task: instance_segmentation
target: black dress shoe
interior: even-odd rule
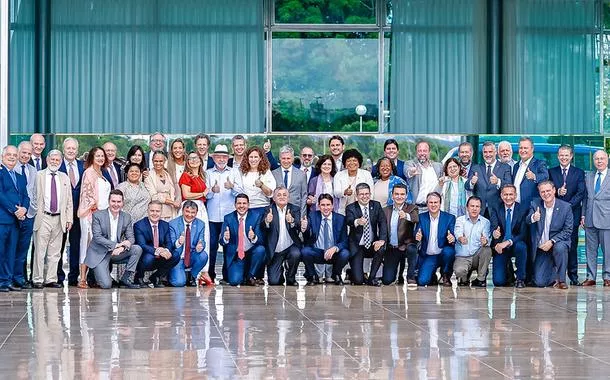
[[[334,275],[333,277],[334,283],[335,285],[339,285],[340,286],[344,285],[344,284],[343,280],[342,280],[340,275]]]
[[[19,286],[23,289],[30,289],[32,288],[32,284],[30,282],[26,282],[23,284],[19,284]]]
[[[49,288],[55,288],[57,289],[62,288],[62,285],[56,282],[52,282],[50,283],[44,284],[44,287]]]
[[[515,284],[515,288],[525,288],[525,284],[524,281],[520,280],[517,280]]]
[[[397,281],[396,284],[399,285],[404,285],[405,280],[403,276],[399,276]]]
[[[461,287],[466,287],[470,285],[468,281],[459,281],[457,285]]]
[[[21,291],[21,288],[13,285],[10,285],[6,288],[10,291]]]
[[[372,286],[378,287],[382,285],[378,279],[373,279],[368,281],[367,280],[367,285]]]
[[[129,280],[125,279],[119,282],[119,287],[121,288],[136,289],[140,289],[140,286],[136,284]]]
[[[298,282],[295,280],[288,280],[290,281],[286,281],[286,285],[289,286],[299,286]]]
[[[42,283],[34,283],[33,285],[32,283],[32,288],[37,289],[43,289],[43,287],[44,287]]]
[[[257,286],[258,284],[257,280],[255,278],[251,278],[246,281],[246,285],[251,286]]]
[[[306,284],[306,286],[315,286],[319,283],[316,281],[312,280],[308,280]]]
[[[154,288],[164,288],[165,286],[163,285],[158,277],[151,275],[149,278],[150,283],[152,284]]]
[[[69,280],[68,282],[68,286],[70,287],[74,287],[78,285],[78,280]]]
[[[470,285],[473,287],[485,288],[486,286],[486,281],[481,281],[477,279],[476,279],[472,281]]]
[[[571,286],[581,286],[581,283],[577,280],[571,280],[570,283]]]
[[[23,286],[21,284],[17,283],[13,283],[12,286],[13,287],[19,290],[22,290]]]

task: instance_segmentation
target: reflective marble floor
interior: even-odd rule
[[[602,288],[573,288],[569,290],[493,288],[481,289],[383,287],[379,288],[347,286],[322,285],[314,287],[232,287],[131,290],[81,290],[74,288],[16,292],[0,295],[0,377],[12,379],[46,378],[51,379],[139,379],[264,378],[290,379],[367,378],[381,379],[548,378],[608,378],[610,371],[610,291]]]

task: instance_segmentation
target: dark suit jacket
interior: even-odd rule
[[[135,237],[135,241],[142,249],[142,256],[146,255],[150,255],[154,256],[155,249],[154,247],[153,232],[148,217],[145,217],[134,224],[133,228]],[[170,230],[169,223],[160,219],[158,223],[159,246],[162,247],[167,248],[172,252],[172,244],[169,231]]]
[[[500,196],[500,191],[496,185],[490,183],[486,174],[487,168],[487,164],[475,164],[477,165],[472,165],[468,179],[465,184],[465,189],[471,191],[482,200],[481,214],[483,214],[486,208],[490,208],[489,212],[494,208],[499,206],[502,202]],[[509,165],[497,161],[492,171],[494,175],[500,179],[500,184],[501,186],[512,183],[511,169]],[[472,187],[470,181],[474,175],[474,173],[477,173],[478,179],[477,183]]]
[[[416,205],[404,203],[401,209],[410,216],[411,221],[404,219],[399,219],[398,224],[398,249],[401,251],[405,251],[408,244],[415,243],[414,232],[414,227],[417,222],[418,224],[419,218],[418,209]],[[391,218],[393,210],[393,206],[388,206],[383,209],[386,217],[388,229],[388,245],[390,241],[391,231]]]
[[[520,203],[524,205],[529,205],[532,200],[536,199],[540,199],[539,193],[537,187],[538,183],[548,180],[549,176],[545,161],[540,160],[533,157],[530,162],[527,168],[535,174],[536,178],[535,180],[530,180],[524,175],[523,179],[520,185]],[[512,182],[515,183],[515,180],[519,167],[520,160],[513,166],[512,178]]]
[[[14,214],[17,210],[17,206],[21,206],[28,209],[30,205],[30,199],[27,193],[27,188],[26,179],[19,173],[15,172],[17,184],[16,187],[6,167],[2,166],[0,169],[0,194],[3,194],[0,197],[0,224],[15,224],[18,220]]]
[[[46,156],[42,155],[41,154],[40,160],[41,170],[45,169],[47,167]],[[33,155],[29,162],[35,168],[36,168],[36,164],[34,160],[34,159]]]
[[[237,256],[238,242],[238,232],[239,224],[237,211],[233,211],[225,216],[220,235],[220,242],[223,247],[225,260],[227,267],[233,263],[235,256]],[[251,212],[248,212],[245,221],[245,238],[248,239],[248,232],[251,226],[258,240],[252,245],[264,245],[264,236],[260,227],[260,218],[255,215]],[[228,226],[230,234],[230,239],[227,244],[224,240],[224,234]]]
[[[557,193],[557,198],[571,204],[573,215],[573,226],[578,227],[582,213],[582,204],[586,193],[585,174],[583,170],[572,165],[570,165],[567,175],[566,182],[566,187],[567,193],[563,196],[559,196]],[[563,186],[563,176],[561,166],[557,166],[549,169],[549,175],[550,179],[554,184],[557,190]]]
[[[121,167],[117,162],[113,162],[113,164],[116,170],[118,180],[118,184],[124,181],[124,175],[123,171]],[[103,175],[108,181],[111,185],[111,189],[114,189],[114,187],[112,179],[110,174],[108,170],[108,168],[104,168],[102,173]]]
[[[456,218],[455,216],[444,211],[440,211],[437,238],[438,244],[441,249],[447,246],[452,246],[452,244],[447,241],[447,231],[450,231],[453,236],[454,232]],[[421,227],[422,234],[422,238],[420,246],[420,254],[425,256],[429,240],[430,226],[431,221],[429,212],[426,212],[419,215],[419,222],[415,229],[416,233]]]
[[[381,205],[378,201],[370,200],[368,205],[369,215],[369,219],[371,226],[371,242],[379,240],[388,241],[388,227],[385,214],[382,209]],[[350,251],[354,251],[359,246],[364,230],[364,226],[360,226],[354,227],[355,220],[363,216],[361,207],[358,202],[354,202],[346,207],[346,224],[350,227],[349,235]]]
[[[332,228],[334,244],[339,250],[348,249],[348,242],[347,227],[344,216],[335,212],[332,212]],[[308,219],[308,228],[303,234],[305,245],[313,247],[314,248],[319,236],[323,218],[320,211],[311,212]]]
[[[527,214],[528,209],[515,202],[511,218],[511,239],[514,246],[517,242],[522,241],[527,245],[528,242],[525,240],[527,235],[527,226],[525,222],[525,218]],[[499,227],[500,227],[501,237],[497,239],[492,238],[491,246],[493,247],[498,243],[505,241],[506,221],[506,213],[504,203],[500,203],[499,205],[491,209],[490,214],[490,223],[491,233]]]
[[[573,225],[573,216],[570,204],[556,198],[549,230],[549,240],[554,240],[554,244],[563,243],[570,247],[571,243],[571,236]],[[544,203],[540,198],[531,202],[530,210],[526,218],[526,222],[531,225],[531,230],[530,234],[532,247],[538,247],[544,229],[546,214]],[[540,208],[541,217],[539,221],[535,223],[531,223],[531,217],[538,207]]]
[[[267,260],[270,260],[273,256],[275,252],[279,238],[279,216],[277,207],[275,205],[271,205],[266,207],[260,221],[261,230],[263,231],[265,238],[267,254]],[[291,238],[294,244],[301,248],[301,241],[299,237],[301,220],[301,213],[299,207],[289,203],[287,207],[291,214],[295,220],[291,226],[289,223],[285,222],[286,227]],[[268,228],[265,219],[271,208],[273,215],[273,220]]]
[[[319,174],[316,168],[315,169],[315,165],[311,165],[309,169],[310,169],[310,173],[309,178],[307,182],[308,187],[311,182],[311,180]],[[295,164],[294,166],[300,170],[302,171],[301,168],[302,165],[300,164]]]
[[[403,180],[407,181],[407,177],[405,176],[404,167],[404,161],[399,159],[398,158],[396,165],[396,175],[403,179]],[[371,173],[373,178],[377,177],[378,175],[378,169],[376,163],[372,168]]]
[[[84,170],[84,163],[79,160],[75,160],[76,166],[77,171],[78,169],[79,178],[77,184],[73,188],[71,185],[72,191],[72,201],[74,206],[73,209],[73,213],[76,217],[78,211],[78,207],[80,198],[81,186]],[[63,159],[59,169],[59,171],[68,174],[67,168]]]

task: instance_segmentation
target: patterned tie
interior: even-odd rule
[[[595,189],[594,187],[595,194],[599,193],[601,186],[601,178],[602,174],[603,173],[599,172],[597,174],[597,179],[595,183]]]
[[[510,209],[510,208],[506,210],[505,231],[505,236],[504,240],[508,240],[512,239],[512,219],[511,215],[512,209]]]
[[[52,213],[56,213],[58,209],[58,205],[56,182],[56,173],[52,171],[51,176],[51,187],[50,208],[50,212]]]
[[[284,179],[283,177],[284,185],[287,189],[288,187],[288,172],[289,172],[288,170],[284,170]]]
[[[567,175],[567,171],[564,167],[562,170],[563,182],[564,186],[566,183]]]
[[[371,245],[371,227],[369,219],[368,205],[364,208],[364,212],[363,215],[367,220],[366,224],[364,226],[363,237],[364,235],[364,247],[368,249]]]
[[[76,179],[74,168],[74,163],[72,162],[69,163],[69,168],[68,173],[71,184],[73,188],[75,188],[77,184]]]
[[[153,224],[155,225],[152,225],[153,233],[153,244],[154,248],[158,248],[159,246],[158,226],[157,224]]]
[[[191,234],[190,225],[188,222],[186,225],[185,236],[184,257],[184,263],[185,267],[190,267],[190,260],[191,240]]]
[[[41,170],[40,159],[41,158],[37,158],[35,159],[36,163],[36,167],[37,171],[40,171]]]
[[[243,217],[239,217],[238,238],[238,258],[242,260],[245,258],[245,222]]]
[[[325,251],[329,249],[331,246],[331,240],[329,222],[328,218],[324,218],[323,235],[323,246]]]
[[[118,184],[118,179],[113,164],[110,164],[109,172],[113,183],[113,187],[116,187]]]

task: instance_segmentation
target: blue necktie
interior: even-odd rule
[[[598,174],[597,179],[595,183],[595,189],[594,187],[595,194],[599,193],[601,185],[601,177],[602,173],[600,172],[598,172]]]
[[[41,170],[40,159],[41,158],[37,158],[35,159],[36,163],[36,167],[37,171],[40,171]]]
[[[288,172],[289,172],[288,170],[284,170],[284,177],[283,182],[284,180],[284,185],[287,189],[288,187]]]
[[[12,180],[15,187],[17,187],[17,182],[15,172],[13,170],[9,170],[10,175]]]
[[[330,248],[331,244],[331,238],[330,233],[329,222],[328,218],[324,218],[323,223],[324,221],[323,232],[323,242],[324,250],[326,250]]]
[[[510,240],[512,237],[512,230],[511,226],[512,222],[511,213],[512,209],[507,209],[506,212],[505,231],[505,236],[504,240]]]
[[[27,176],[25,170],[25,166],[23,163],[21,166],[21,173],[25,179],[26,183],[26,186],[28,181]]]

